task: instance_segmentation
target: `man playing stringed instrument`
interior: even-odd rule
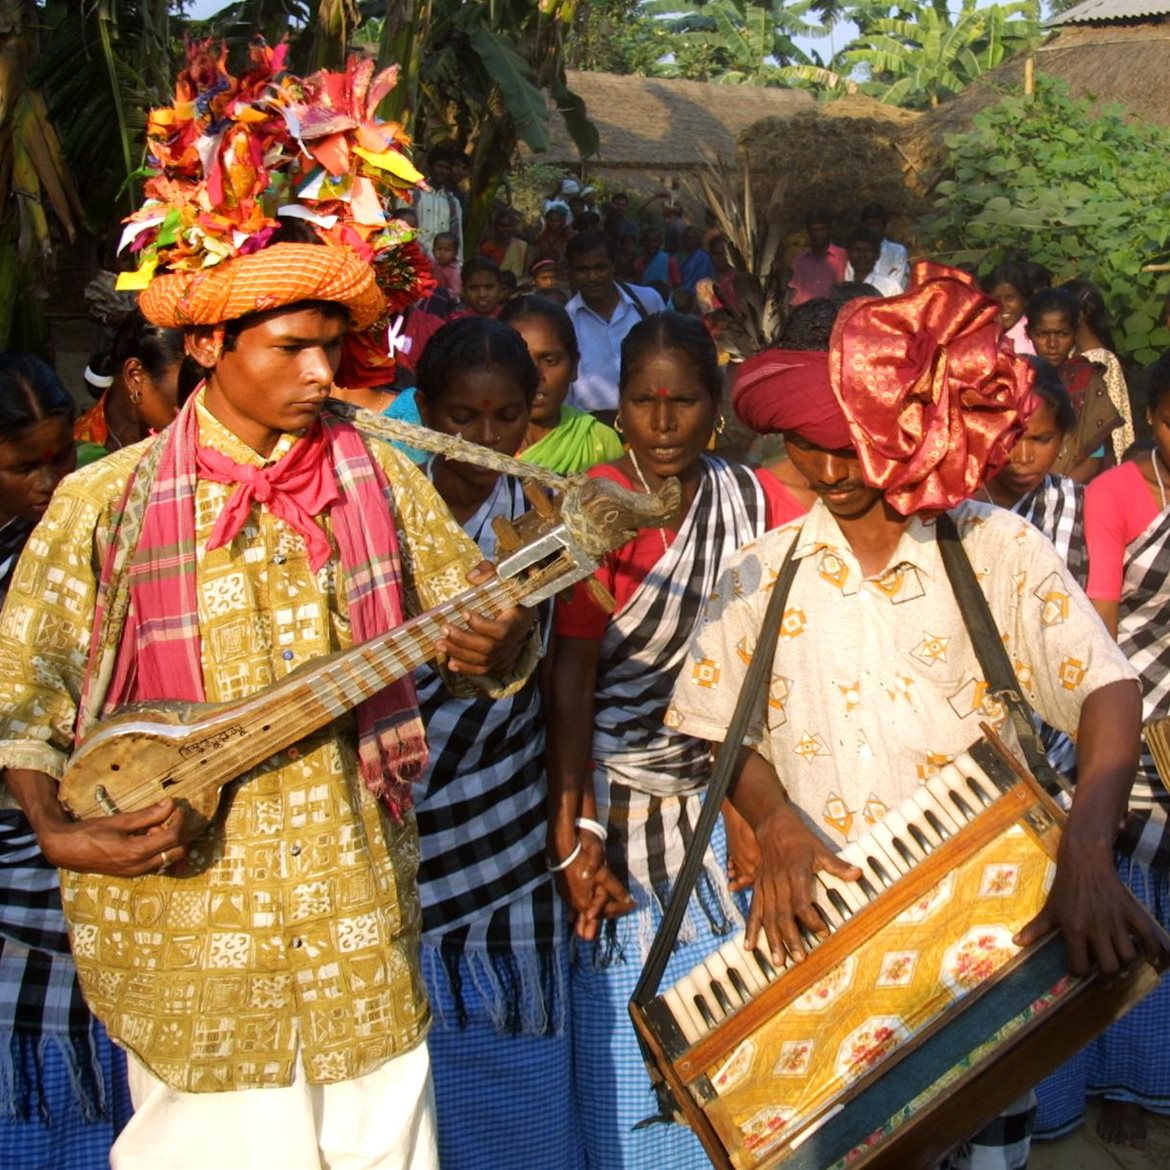
[[[1021,946],[1062,929],[1073,973],[1085,973],[1092,961],[1109,974],[1160,945],[1113,871],[1113,839],[1122,819],[1139,749],[1140,699],[1133,675],[1047,540],[1019,517],[968,499],[1005,459],[1029,412],[1030,370],[1001,350],[994,303],[946,274],[896,298],[852,300],[839,311],[829,353],[767,350],[743,365],[734,390],[736,410],[753,429],[784,433],[789,457],[818,497],[807,517],[741,549],[708,599],[667,715],[667,725],[721,743],[757,642],[764,608],[790,549],[797,565],[775,648],[766,714],[744,740],[732,797],[757,832],[761,854],[747,935],[749,947],[759,933],[777,963],[807,957],[806,935],[828,930],[814,901],[814,875],[855,883],[863,874],[835,851],[856,840],[980,735],[981,720],[1012,734],[1005,704],[990,689],[940,554],[942,513],[950,516],[980,584],[1025,698],[1048,723],[1078,734],[1079,781],[1047,904],[1015,939]],[[1032,1102],[1024,1100],[949,1158],[951,1167],[1017,1170],[1027,1163]]]
[[[129,1053],[135,1112],[111,1155],[112,1167],[430,1168],[436,1166],[426,1033],[429,1014],[419,966],[418,844],[408,796],[425,760],[424,735],[409,674],[307,738],[295,702],[273,707],[265,718],[287,726],[286,745],[232,788],[207,832],[195,835],[184,807],[169,799],[139,811],[74,822],[57,801],[57,784],[71,750],[105,713],[134,700],[227,701],[263,690],[305,664],[396,628],[407,609],[431,608],[491,575],[426,478],[387,443],[368,445],[353,426],[323,411],[347,328],[368,328],[386,308],[369,262],[341,243],[284,243],[253,194],[285,183],[301,157],[280,113],[269,109],[272,54],[239,82],[224,73],[210,112],[229,126],[208,148],[219,178],[187,187],[215,203],[237,166],[272,166],[236,184],[224,235],[210,241],[216,218],[161,203],[183,187],[167,169],[182,144],[188,162],[201,158],[190,138],[158,130],[210,109],[192,100],[152,123],[160,165],[152,227],[177,210],[175,230],[151,243],[141,309],[155,323],[185,328],[188,353],[206,368],[206,381],[165,432],[83,469],[57,493],[17,569],[0,624],[0,762],[50,861],[61,867],[62,898],[88,1004]],[[453,621],[439,643],[450,685],[507,693],[528,674],[538,653],[527,611],[506,607],[493,619],[467,614],[463,630]],[[333,80],[331,94],[351,94],[358,114],[385,92],[359,74]],[[356,162],[333,182],[351,181],[355,208],[377,168]],[[233,751],[233,738],[208,736],[201,752]],[[212,265],[212,241],[232,253]],[[314,78],[290,90],[305,99]],[[271,728],[243,727],[244,739]]]

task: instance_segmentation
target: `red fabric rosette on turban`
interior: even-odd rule
[[[830,341],[829,370],[832,388],[843,411],[868,484],[882,489],[889,504],[905,516],[921,510],[946,510],[967,498],[1004,465],[1032,410],[1033,368],[1003,346],[997,303],[966,283],[943,275],[897,297],[852,300],[842,307]]]
[[[744,361],[739,368],[732,391],[733,407],[745,425],[760,433],[796,432],[810,442],[830,450],[851,446],[853,441],[844,415],[830,385],[828,352],[767,349]]]

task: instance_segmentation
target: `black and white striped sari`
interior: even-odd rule
[[[461,986],[468,972],[500,1032],[539,1034],[561,1031],[565,1000],[552,953],[564,945],[566,932],[561,901],[556,895],[544,859],[547,784],[544,761],[545,734],[543,706],[535,677],[517,693],[503,699],[454,697],[436,670],[424,666],[415,677],[431,755],[424,777],[414,788],[421,853],[419,881],[423,920],[422,962],[429,986],[444,981],[459,1015],[462,1011]],[[516,518],[528,508],[519,481],[502,475],[492,495],[464,526],[489,560],[495,555],[494,517]]]
[[[694,500],[672,544],[607,626],[600,651],[592,755],[599,818],[608,825],[607,863],[638,902],[638,949],[644,953],[691,839],[710,772],[710,752],[707,742],[665,728],[663,718],[702,606],[730,553],[765,532],[766,498],[754,472],[705,455],[702,478]],[[725,935],[735,914],[727,889],[725,869],[709,847],[705,868],[680,938],[684,942],[706,929]],[[595,961],[606,962],[618,957],[618,923],[607,922],[607,948]]]
[[[1084,530],[1084,486],[1067,477],[1050,474],[1034,490],[1018,500],[1011,510],[1027,520],[1051,541],[1082,590],[1088,584],[1089,556]],[[1076,759],[1075,744],[1069,735],[1038,720],[1038,732],[1049,761],[1058,772],[1069,778],[1075,777]]]

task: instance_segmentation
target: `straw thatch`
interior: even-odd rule
[[[1034,53],[1037,72],[1064,79],[1075,96],[1092,99],[1099,104],[1120,103],[1134,120],[1170,126],[1170,105],[1164,97],[1170,78],[1170,19],[1160,17],[1141,22],[1061,25]],[[1024,82],[1024,57],[1017,57],[979,80],[955,98],[926,113],[902,141],[900,146],[927,186],[931,186],[946,158],[945,135],[968,130],[978,113],[1008,93],[1021,94]]]
[[[910,225],[925,209],[921,195],[907,179],[909,166],[899,143],[908,129],[916,125],[920,115],[855,94],[785,118],[765,118],[746,129],[739,137],[739,146],[750,167],[757,201],[766,201],[778,175],[790,176],[783,211],[785,236],[796,236],[802,231],[805,212],[815,206],[827,206],[836,213],[839,235],[857,224],[861,207],[872,200],[882,203],[890,214],[890,233],[901,239]]]
[[[696,170],[702,163],[702,149],[733,163],[737,134],[759,118],[813,108],[814,100],[806,91],[738,85],[726,85],[569,70],[567,79],[570,90],[585,100],[588,115],[600,134],[601,148],[598,158],[588,162],[588,174],[637,190],[662,188],[664,181]],[[538,160],[575,169],[581,161],[561,119],[554,113],[550,121],[550,148]]]

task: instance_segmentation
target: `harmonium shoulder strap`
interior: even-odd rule
[[[1059,935],[1021,949],[1012,938],[1042,907],[1053,877],[1063,815],[1043,788],[987,726],[983,739],[953,760],[842,854],[864,874],[856,884],[818,873],[815,902],[832,929],[826,938],[808,937],[809,958],[778,970],[762,950],[748,950],[742,933],[731,937],[707,960],[645,1004],[631,1004],[634,1022],[678,1110],[699,1135],[715,1167],[739,1170],[782,1166],[791,1170],[827,1170],[831,1167],[925,1168],[978,1129],[1152,989],[1161,973],[1142,960],[1106,987],[1096,976],[1069,977]]]

